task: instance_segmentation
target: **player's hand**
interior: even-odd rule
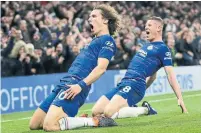
[[[182,113],[188,113],[188,112],[182,99],[178,99],[178,107],[179,105],[182,111]]]
[[[66,86],[71,87],[65,91],[65,95],[64,98],[67,99],[74,99],[75,96],[81,92],[82,88],[77,84],[73,85],[68,85]]]

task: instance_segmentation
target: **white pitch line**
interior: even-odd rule
[[[151,100],[148,102],[153,103],[158,102],[171,100],[175,100],[177,98],[173,97],[172,98],[168,98],[157,100]],[[22,118],[10,120],[4,120],[0,122],[3,123],[13,121],[17,121],[29,119],[32,117],[24,117],[26,118]],[[201,96],[201,94],[193,94],[195,95],[191,95],[185,96],[185,98],[194,97]],[[80,109],[79,114],[80,112],[91,111],[91,109],[87,109],[85,110],[81,110]]]
[[[24,120],[32,118],[30,117],[23,117],[25,118],[21,118],[12,120],[5,120],[1,121],[2,123],[6,122],[15,121]]]
[[[176,101],[176,97],[171,97],[173,98],[169,98],[157,100],[151,100],[148,102],[152,103],[164,101],[173,100],[175,99]],[[195,95],[190,95],[184,97],[187,98],[192,97],[201,96],[201,94],[193,94]]]
[[[7,122],[13,121],[17,121],[29,119],[32,117],[25,117],[23,118],[16,119],[10,120],[5,120],[1,121],[2,123]],[[91,111],[91,109],[88,109],[84,110],[80,110],[79,113],[82,112]]]

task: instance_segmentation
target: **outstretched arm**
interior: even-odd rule
[[[154,74],[153,75],[146,78],[146,88],[147,90],[152,83],[153,83],[156,78],[156,73]]]
[[[84,80],[84,82],[88,85],[92,84],[94,82],[103,74],[104,74],[104,73],[107,69],[108,63],[109,65],[109,60],[105,58],[99,58],[98,60],[98,64],[92,71]]]
[[[182,111],[182,113],[186,113],[188,112],[183,101],[181,90],[176,78],[176,76],[173,70],[173,67],[171,66],[165,66],[164,68],[168,78],[168,80],[170,84],[170,85],[172,88],[176,96],[178,101],[178,105],[181,107]]]

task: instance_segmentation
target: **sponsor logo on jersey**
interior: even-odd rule
[[[165,55],[169,57],[171,56],[171,53],[170,52],[166,52]]]
[[[106,41],[106,43],[105,43],[107,46],[114,47],[114,44],[110,41]]]
[[[171,54],[170,52],[166,52],[165,54],[166,58],[165,56],[164,60],[172,59]]]
[[[164,60],[169,60],[170,59],[171,60],[173,58],[169,57],[165,57]]]
[[[153,45],[151,45],[147,47],[148,50],[152,50],[153,49]]]
[[[141,49],[139,51],[139,55],[143,57],[146,57],[147,56],[147,52]]]
[[[103,46],[103,49],[107,49],[113,52],[115,51],[110,47],[105,46],[104,48]]]

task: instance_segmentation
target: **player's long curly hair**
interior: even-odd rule
[[[95,10],[96,9],[101,10],[102,14],[103,17],[108,20],[108,27],[110,35],[115,35],[115,34],[121,27],[121,20],[120,16],[116,10],[112,7],[110,5],[104,4],[102,4],[97,6],[93,9]]]

